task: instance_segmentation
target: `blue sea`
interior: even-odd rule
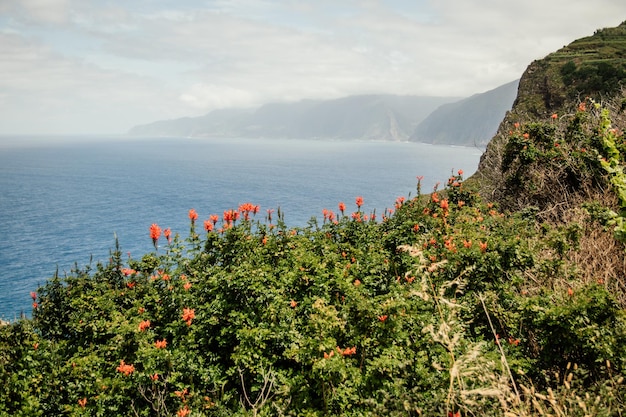
[[[249,202],[261,205],[260,220],[264,217],[267,209],[282,209],[288,226],[305,226],[312,216],[321,220],[323,208],[337,211],[337,202],[344,201],[350,211],[355,209],[354,200],[357,195],[364,198],[363,210],[382,214],[400,196],[408,197],[416,194],[416,176],[424,176],[423,191],[428,193],[437,182],[445,183],[452,172],[463,169],[467,176],[475,172],[481,153],[481,149],[408,143],[365,141],[165,138],[161,139],[79,138],[6,138],[0,138],[0,257],[0,319],[13,320],[23,314],[30,317],[31,309],[30,291],[34,291],[58,270],[61,275],[68,273],[75,264],[82,266],[99,261],[107,261],[117,236],[123,254],[130,252],[135,259],[153,250],[148,227],[154,222],[186,238],[189,230],[188,209],[195,208],[199,215],[199,224],[210,216]]]

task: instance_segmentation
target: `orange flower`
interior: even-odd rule
[[[166,348],[167,344],[167,340],[165,339],[161,339],[163,340],[159,340],[155,341],[155,347],[158,349],[162,349]]]
[[[353,283],[354,286],[357,287],[361,285],[361,281],[358,279],[356,279]]]
[[[418,232],[420,228],[419,224],[415,224],[413,227],[413,231],[416,232]]]
[[[458,176],[462,176],[464,172],[462,169],[459,169],[457,172]]]
[[[554,120],[556,120],[558,117],[559,116],[555,113],[551,115],[551,119]]]
[[[338,348],[343,356],[350,356],[356,354],[356,347],[351,347],[353,348],[347,348],[342,351]]]
[[[204,229],[208,232],[212,231],[214,227],[214,224],[209,220],[205,220],[204,223]]]
[[[33,300],[34,301],[35,301],[37,297],[37,293],[33,291],[32,292],[31,290],[30,295]]]
[[[329,359],[334,356],[334,351],[331,350],[330,353],[328,353],[324,352],[324,359]]]
[[[355,202],[358,208],[360,208],[363,204],[363,197],[359,196],[357,198],[356,196]]]
[[[245,221],[249,219],[249,215],[250,213],[255,214],[260,210],[260,206],[247,202],[249,203],[245,203],[241,204],[238,208],[238,211],[242,213],[244,217]]]
[[[178,416],[176,417],[187,417],[190,413],[190,412],[189,408],[185,405],[183,408],[179,409],[176,415]]]
[[[87,402],[87,398],[83,398],[78,400],[78,403],[80,407],[85,408]]]
[[[163,232],[165,237],[168,241],[169,243],[171,240],[171,230],[170,228],[166,228]]]
[[[486,243],[488,242],[479,242],[479,247],[481,251],[481,252],[485,253],[487,249],[488,244]]]
[[[129,276],[130,275],[136,274],[136,270],[129,268],[122,268],[121,271],[125,276]]]
[[[382,322],[386,321],[388,317],[388,315],[380,315],[379,317],[378,315],[378,320]]]
[[[295,308],[298,304],[295,300],[291,300],[290,302],[290,306],[293,308]]]
[[[159,239],[161,232],[161,228],[156,224],[152,224],[150,227],[150,236],[153,242],[153,244],[156,249],[158,239]]]
[[[568,295],[568,296],[572,297],[574,293],[573,289],[570,286],[570,289],[569,287],[567,291]]]
[[[140,331],[144,331],[149,328],[151,324],[149,320],[144,320],[140,322],[138,327]]]
[[[469,248],[473,245],[472,244],[471,240],[465,240],[464,239],[463,244],[465,248]]]
[[[228,224],[229,224],[238,220],[240,215],[239,211],[236,211],[231,209],[231,210],[224,211],[224,221]]]
[[[447,199],[442,199],[440,203],[440,207],[445,211],[447,211],[449,208],[449,203]]]
[[[192,284],[190,282],[186,282],[183,286],[183,287],[187,292],[192,286]]]
[[[581,102],[578,107],[578,110],[582,112],[585,112],[586,110],[586,106],[585,102]]]
[[[525,139],[529,139],[529,133],[524,133],[523,136]]]
[[[127,376],[131,374],[135,371],[134,365],[130,364],[126,364],[124,360],[120,360],[120,365],[116,368],[118,372],[122,373]]]
[[[174,392],[176,396],[182,400],[184,402],[186,402],[186,396],[188,393],[188,389],[186,388],[182,391],[176,391]]]
[[[193,208],[189,210],[188,214],[190,221],[191,219],[192,224],[197,220],[198,216],[197,212]]]
[[[150,379],[153,381],[158,381],[159,377],[160,376],[156,373],[152,375],[151,374]]]
[[[194,309],[186,308],[184,308],[182,317],[185,322],[186,320],[187,325],[190,326],[192,321],[195,317],[195,313]]]

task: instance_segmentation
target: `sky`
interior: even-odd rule
[[[528,65],[580,37],[592,35],[596,29],[616,26],[626,20],[626,0],[617,0],[367,0],[0,0],[0,135],[31,135],[123,134],[133,126],[159,120],[202,115],[219,108],[253,108],[269,102],[297,101],[303,99],[330,99],[359,94],[390,94],[464,97],[490,90],[520,77]]]

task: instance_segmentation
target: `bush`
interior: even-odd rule
[[[72,271],[66,278],[55,276],[34,294],[33,318],[0,327],[0,410],[5,415],[126,415],[130,416],[325,415],[528,415],[566,407],[593,408],[609,415],[621,408],[625,327],[623,308],[602,283],[582,283],[577,268],[568,259],[578,248],[585,225],[569,221],[558,225],[541,222],[534,207],[510,214],[466,189],[461,170],[450,177],[445,189],[422,195],[420,182],[416,198],[401,199],[379,219],[362,211],[359,197],[351,215],[341,203],[338,215],[325,209],[321,224],[313,219],[306,228],[287,228],[280,213],[257,220],[259,208],[250,203],[210,218],[197,230],[195,210],[190,211],[190,233],[186,239],[168,234],[164,241],[156,223],[149,231],[156,250],[140,258],[123,262],[118,246],[107,263]],[[602,131],[590,129],[586,117],[578,113],[563,127],[553,120],[520,127],[507,151],[507,171],[524,178],[540,166],[556,170],[564,162],[573,171],[604,182],[603,165],[579,151],[582,144],[598,154],[606,145]],[[572,191],[588,186],[560,178],[560,184]],[[578,396],[581,391],[611,396],[604,399]],[[573,363],[579,390],[560,389],[572,385]],[[612,162],[623,165],[620,149]]]

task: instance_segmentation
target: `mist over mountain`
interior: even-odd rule
[[[458,100],[453,97],[428,97],[385,95],[359,95],[330,100],[304,100],[293,103],[271,103],[254,110],[236,109],[215,110],[203,116],[161,121],[134,127],[129,133],[133,135],[156,136],[212,137],[257,137],[307,139],[323,138],[338,139],[371,139],[397,141],[406,141],[419,123],[440,105]]]
[[[508,110],[510,110],[517,94],[519,79],[491,90],[453,103],[444,104],[434,111],[419,124],[410,139],[412,141],[437,144],[450,144],[485,147],[497,131],[499,125]]]
[[[225,109],[215,110],[203,116],[159,121],[134,127],[128,134],[136,136],[279,138],[302,139],[347,139],[401,141],[410,140],[431,143],[467,145],[486,144],[496,130],[504,114],[512,105],[515,95],[516,81],[494,90],[465,99],[450,97],[383,95],[358,95],[330,100],[304,100],[293,103],[274,103],[266,104],[257,109]],[[472,129],[467,129],[469,123]]]

